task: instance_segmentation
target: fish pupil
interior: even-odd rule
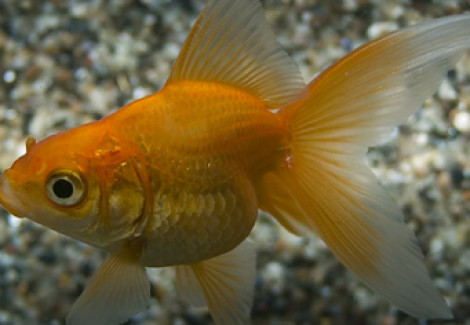
[[[71,197],[73,195],[74,189],[73,185],[69,180],[63,179],[58,179],[53,185],[53,191],[55,195],[59,198],[64,199]]]

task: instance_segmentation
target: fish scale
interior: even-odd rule
[[[128,122],[136,116],[132,104],[107,118],[106,122],[119,129],[121,134],[129,141],[137,143],[144,157],[144,165],[153,189],[154,211],[148,220],[143,235],[146,242],[146,249],[142,258],[144,264],[154,266],[171,265],[184,261],[199,260],[223,253],[231,249],[247,236],[257,217],[257,205],[252,182],[247,175],[254,175],[262,168],[267,169],[280,163],[285,131],[276,116],[268,110],[262,101],[233,87],[203,82],[181,82],[166,87],[160,92],[138,102],[140,108],[143,104],[148,110],[141,112],[139,121]],[[223,238],[215,235],[221,230],[225,231]],[[206,241],[200,239],[200,234],[204,234]],[[279,162],[275,160],[277,151]],[[195,214],[194,207],[199,207]]]
[[[230,189],[229,185],[217,186],[211,192],[197,193],[186,193],[187,201],[183,205],[179,199],[185,190],[173,185],[172,190],[164,197],[165,203],[169,206],[165,217],[156,213],[149,221],[143,236],[146,240],[146,247],[142,257],[143,264],[150,266],[161,266],[172,265],[191,260],[200,260],[214,254],[219,254],[223,250],[228,250],[251,230],[257,211],[256,202],[249,201],[245,197],[247,193],[241,189],[236,190]],[[194,206],[200,207],[196,212],[193,208]],[[225,236],[219,236],[222,232]]]

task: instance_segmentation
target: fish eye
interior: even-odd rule
[[[77,204],[84,198],[86,189],[83,179],[80,173],[76,171],[59,169],[52,172],[49,176],[46,183],[46,192],[50,200],[59,205],[64,206],[71,206]]]

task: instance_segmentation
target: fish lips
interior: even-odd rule
[[[0,177],[0,204],[9,212],[19,218],[28,217],[24,215],[24,210],[25,204],[19,199],[17,194],[15,193],[10,184],[8,177],[8,169]]]

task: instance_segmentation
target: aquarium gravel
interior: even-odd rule
[[[258,264],[252,323],[261,325],[346,324],[470,324],[470,53],[451,71],[434,96],[428,99],[419,112],[397,130],[387,142],[370,150],[366,159],[382,184],[403,209],[407,223],[416,233],[434,283],[444,295],[455,316],[455,321],[420,321],[406,315],[372,292],[343,267],[318,238],[304,239],[293,236],[283,229],[270,217],[262,213],[251,236],[257,246]],[[193,22],[205,4],[201,1],[181,0],[0,0],[0,169],[6,169],[25,149],[25,140],[29,135],[40,138],[102,117],[131,101],[152,93],[161,88]],[[88,280],[106,255],[103,251],[90,247],[26,220],[16,218],[0,210],[0,325],[43,324],[64,324],[66,315]],[[470,12],[470,1],[379,0],[264,0],[263,4],[268,19],[280,42],[297,63],[306,81],[317,73],[361,44],[402,27],[446,15]],[[172,268],[148,269],[152,285],[152,298],[148,310],[132,318],[127,324],[211,324],[207,311],[188,306],[176,292]]]

